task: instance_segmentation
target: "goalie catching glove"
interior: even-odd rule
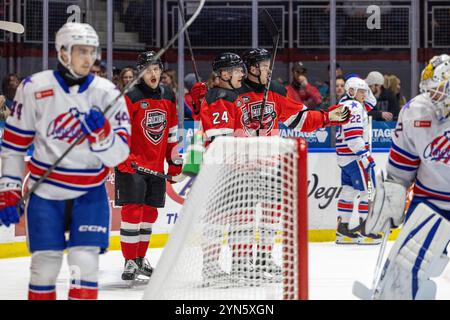
[[[366,232],[371,233],[377,233],[382,232],[389,220],[391,220],[391,226],[396,227],[400,226],[403,222],[405,217],[405,209],[407,194],[407,188],[403,185],[391,179],[384,179],[384,175],[382,170],[378,170],[375,176],[376,180],[376,186],[375,197],[373,203],[373,210],[369,210],[368,216],[366,220]]]
[[[324,120],[325,126],[334,126],[343,125],[349,122],[351,114],[347,106],[337,104],[339,105],[333,105],[328,108],[328,110],[323,112],[324,116]]]

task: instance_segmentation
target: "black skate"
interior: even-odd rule
[[[358,219],[360,219],[360,223],[358,232],[360,236],[359,239],[358,244],[363,245],[377,245],[381,243],[382,241],[382,235],[380,234],[372,234],[374,233],[367,234],[365,231],[365,225],[366,221],[361,218]]]
[[[341,217],[338,217],[338,224],[336,234],[336,238],[335,243],[338,244],[357,244],[359,243],[360,235],[359,233],[354,230],[356,229],[349,230],[349,223],[345,223],[341,222]]]
[[[266,282],[273,283],[282,281],[282,268],[274,262],[273,256],[269,253],[259,252],[257,254],[257,258],[255,261],[255,273],[261,276]]]
[[[122,280],[127,281],[134,281],[136,278],[138,274],[138,270],[139,268],[135,261],[133,260],[126,260],[125,262],[125,266],[124,271],[122,274]]]
[[[220,266],[217,262],[210,262],[204,264],[202,270],[202,281],[203,279],[202,287],[217,287],[224,288],[230,286],[230,277],[229,279],[230,274],[222,270]]]
[[[252,259],[249,258],[245,259],[237,259],[233,261],[231,271],[231,277],[235,283],[239,286],[260,286],[263,280],[262,270],[256,268],[254,263],[253,263]]]
[[[138,267],[138,273],[144,276],[149,277],[151,276],[153,272],[153,268],[145,257],[137,257],[135,260],[136,263]]]

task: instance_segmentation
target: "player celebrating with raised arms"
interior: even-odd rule
[[[34,151],[29,164],[30,176],[28,187],[32,186],[81,134],[86,135],[40,185],[30,197],[25,209],[28,248],[32,255],[28,298],[33,300],[56,299],[55,285],[62,263],[64,250],[68,249],[68,263],[71,269],[69,299],[96,299],[98,292],[98,266],[99,254],[107,249],[109,241],[110,210],[104,183],[108,176],[110,169],[126,159],[128,155],[129,120],[120,122],[116,119],[129,119],[124,99],[118,99],[106,116],[102,112],[120,93],[109,80],[94,76],[88,72],[98,56],[99,40],[94,29],[89,24],[67,23],[57,32],[55,42],[59,63],[56,71],[48,70],[30,76],[23,80],[16,93],[11,115],[7,120],[1,151],[2,173],[0,180],[0,224],[19,223],[19,214],[16,207],[21,196],[22,178],[24,171],[24,157],[29,146],[34,142]],[[64,238],[66,231],[70,231],[68,241]]]
[[[175,176],[181,173],[182,165],[182,160],[177,151],[176,147],[177,143],[178,117],[175,97],[173,91],[160,83],[161,74],[163,70],[163,65],[160,59],[155,59],[156,52],[152,51],[142,52],[138,57],[137,68],[140,73],[144,68],[148,68],[140,82],[125,96],[131,120],[131,153],[127,160],[119,165],[115,173],[116,199],[116,205],[122,206],[121,213],[121,248],[125,261],[125,269],[122,275],[122,280],[133,281],[140,274],[150,278],[153,269],[145,258],[149,245],[153,222],[157,221],[158,213],[157,209],[165,206],[166,181],[159,177],[137,173],[134,165],[162,173],[164,172],[164,159],[168,164],[168,175]]]
[[[384,182],[381,175],[377,175],[377,187],[373,213],[367,220],[367,227],[376,232],[384,230],[387,224],[395,226],[403,225],[395,243],[391,250],[374,293],[374,299],[435,299],[436,285],[430,278],[441,275],[449,260],[446,249],[450,239],[450,82],[450,56],[445,54],[432,58],[422,73],[420,87],[422,93],[414,98],[402,108],[394,134],[387,167],[387,177]],[[414,195],[405,217],[407,190],[414,182]]]

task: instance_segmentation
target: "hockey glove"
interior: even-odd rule
[[[135,163],[137,159],[135,155],[131,154],[130,154],[126,160],[118,165],[117,167],[120,172],[124,173],[128,173],[132,174],[136,173],[136,170],[132,167],[132,163]]]
[[[190,94],[192,98],[193,104],[193,110],[195,115],[199,114],[200,110],[201,102],[204,98],[207,92],[207,88],[206,83],[202,82],[196,82],[192,87],[190,91]]]
[[[176,158],[178,159],[170,160],[168,163],[169,165],[167,174],[171,176],[177,176],[181,174],[183,165],[183,160],[180,158]],[[171,184],[174,183],[176,181],[168,180]]]
[[[333,105],[328,108],[328,109],[325,113],[325,125],[328,126],[334,126],[343,125],[349,122],[351,114],[348,108],[348,107],[341,105],[337,104],[339,105]]]
[[[88,141],[92,144],[98,144],[102,143],[107,139],[111,137],[111,127],[109,122],[104,116],[102,112],[98,109],[94,107],[84,117],[80,117],[81,123],[81,128],[84,134],[86,134]]]
[[[0,226],[4,224],[7,228],[11,224],[19,223],[20,217],[23,213],[23,208],[18,209],[17,205],[21,197],[21,189],[14,189],[8,190],[0,191]]]
[[[363,167],[366,172],[368,172],[375,167],[375,163],[373,158],[372,157],[369,153],[370,152],[367,152],[361,156],[359,160],[357,160],[362,167]]]

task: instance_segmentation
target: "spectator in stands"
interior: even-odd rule
[[[318,89],[322,97],[325,97],[330,95],[329,90],[330,83],[328,79],[331,79],[331,70],[330,72],[331,67],[329,63],[327,67],[328,77],[326,81],[318,81],[316,82],[316,86]],[[338,62],[337,64],[336,62],[336,73],[335,71],[336,78],[340,76],[343,76],[343,70]]]
[[[402,95],[401,90],[401,81],[398,77],[393,74],[387,74],[383,77],[385,78],[384,87],[387,89],[391,90],[395,95],[398,101],[400,109],[404,106],[407,102],[406,98]]]
[[[101,68],[101,61],[97,59],[92,66],[90,71],[92,74],[97,76],[101,76],[102,71]]]
[[[126,68],[122,69],[119,75],[119,82],[118,86],[121,91],[127,84],[133,80],[135,76],[135,72],[133,68],[129,67],[124,67]]]
[[[379,121],[396,121],[400,110],[398,101],[394,94],[391,90],[383,88],[384,82],[384,77],[381,73],[376,71],[370,72],[365,80],[377,100],[376,106],[373,110],[369,112],[369,115],[373,117],[374,120]]]
[[[207,84],[207,87],[210,88],[217,87],[219,84],[220,77],[216,74],[217,73],[211,72],[210,76],[206,84]]]
[[[165,70],[164,70],[161,76],[161,83],[167,86],[172,89],[175,94],[175,96],[177,96],[178,90],[177,74],[175,70],[171,69],[167,69]]]
[[[14,73],[11,73],[4,77],[4,78],[2,82],[2,93],[5,97],[6,98],[5,103],[8,108],[11,108],[14,98],[16,91],[21,81],[18,75]]]
[[[10,114],[11,113],[10,109],[6,104],[6,98],[4,95],[0,95],[0,128],[3,128],[5,124],[6,119]]]
[[[336,85],[335,83],[336,89],[336,102],[338,102],[342,98],[345,93],[345,81],[344,77],[341,75],[336,77]],[[322,109],[327,110],[331,103],[330,102],[331,97],[329,93],[328,95],[324,97],[322,102],[319,108]]]
[[[290,85],[286,86],[287,96],[294,100],[304,104],[309,107],[314,107],[319,106],[322,101],[322,97],[320,94],[319,90],[308,82],[307,74],[307,70],[304,66],[302,62],[298,61],[299,62],[295,62],[292,68],[293,79]]]

